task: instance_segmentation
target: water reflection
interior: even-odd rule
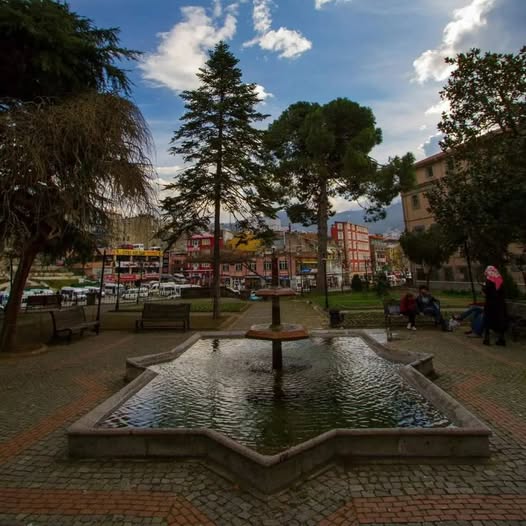
[[[102,424],[107,427],[208,427],[220,431],[246,445],[264,453],[273,453],[334,428],[425,427],[450,425],[448,421],[401,379],[397,372],[398,365],[387,362],[379,357],[359,338],[332,338],[283,343],[284,370],[273,372],[271,362],[272,348],[270,342],[237,339],[201,340],[175,361],[156,366],[159,376],[131,398]]]

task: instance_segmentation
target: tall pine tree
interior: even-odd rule
[[[241,225],[261,227],[263,216],[275,217],[275,195],[270,174],[266,172],[262,146],[262,131],[255,129],[252,125],[268,117],[255,109],[259,101],[255,84],[244,84],[241,79],[241,70],[237,67],[238,61],[224,42],[220,42],[209,54],[209,59],[197,75],[201,82],[197,89],[183,92],[181,96],[185,102],[186,112],[181,119],[182,125],[172,138],[170,152],[181,156],[188,167],[175,177],[175,182],[166,188],[174,194],[163,201],[165,225],[162,234],[169,244],[174,243],[180,235],[208,227],[213,213],[214,233],[213,262],[214,319],[220,315],[220,211],[231,214]]]

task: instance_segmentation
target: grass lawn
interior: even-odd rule
[[[353,291],[331,291],[329,294],[329,308],[345,310],[360,310],[383,309],[383,302],[384,298],[379,297],[375,291],[351,292]],[[472,301],[472,297],[470,292],[462,293],[450,293],[437,291],[432,294],[439,299],[443,308],[450,308],[461,309],[467,307]],[[325,296],[316,292],[304,294],[305,298],[323,308],[325,307]],[[398,288],[391,288],[385,298],[389,298],[399,300],[408,289]],[[483,301],[482,295],[478,300]]]
[[[193,299],[172,301],[175,303],[191,303],[191,312],[198,313],[211,313],[213,309],[212,299],[208,298],[203,299]],[[226,299],[220,303],[220,309],[222,313],[236,313],[241,312],[248,308],[248,304],[245,302],[230,299]],[[140,312],[143,308],[142,304],[137,304],[129,303],[131,304],[121,303],[119,310],[123,312]]]

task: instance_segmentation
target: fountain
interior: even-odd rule
[[[272,324],[253,325],[248,331],[196,332],[170,352],[127,359],[127,376],[129,384],[71,426],[68,431],[69,454],[73,457],[148,457],[201,458],[230,476],[265,493],[273,493],[338,459],[358,460],[393,458],[400,462],[405,458],[454,457],[459,460],[489,456],[489,428],[424,376],[433,373],[432,355],[421,353],[395,353],[381,344],[382,332],[318,330],[307,331],[301,324],[281,324],[280,298],[296,295],[292,289],[279,287],[278,258],[272,257],[272,287],[256,291],[258,295],[272,298]],[[272,375],[268,364],[269,340],[272,344]],[[283,365],[283,349],[288,355]]]
[[[272,321],[270,326],[266,325],[253,325],[245,335],[247,339],[268,340],[272,341],[272,368],[279,371],[283,369],[282,346],[282,341],[291,341],[305,339],[309,338],[308,332],[302,325],[296,324],[281,324],[280,298],[285,297],[296,296],[296,294],[292,289],[288,288],[279,287],[279,279],[278,260],[277,256],[273,252],[272,259],[272,276],[271,287],[256,291],[256,295],[262,297],[270,297],[272,300]]]

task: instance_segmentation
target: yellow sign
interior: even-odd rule
[[[116,249],[111,251],[110,255],[123,256],[146,256],[161,257],[161,251],[157,250],[148,250],[126,249]]]

